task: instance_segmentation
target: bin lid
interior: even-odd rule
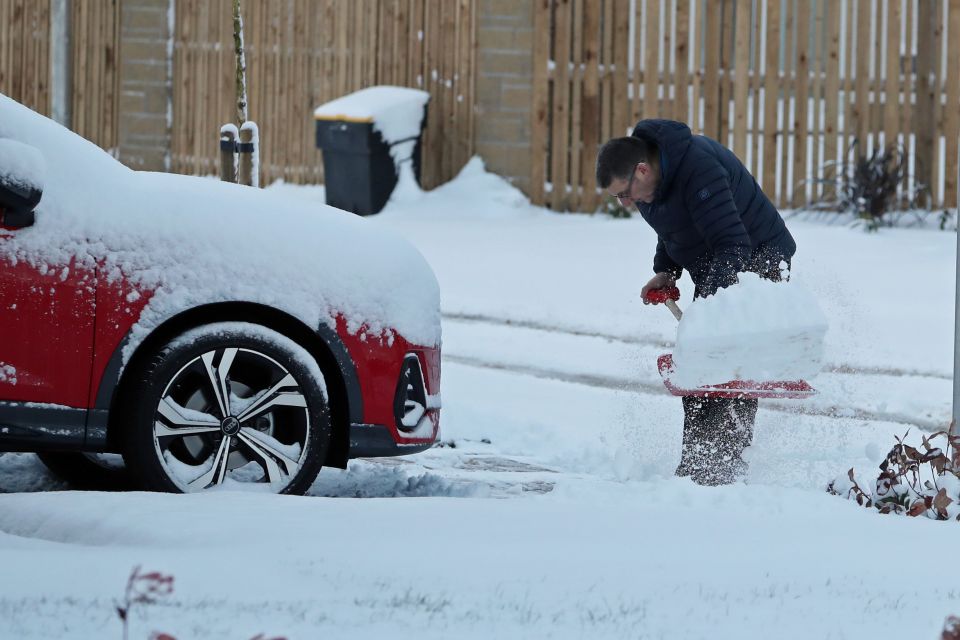
[[[424,109],[430,97],[428,92],[404,87],[390,86],[376,86],[363,89],[326,103],[316,108],[313,115],[316,120],[328,120],[363,123],[372,123],[375,129],[379,131],[388,144],[419,135],[424,113]]]

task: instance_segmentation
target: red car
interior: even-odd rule
[[[440,339],[439,289],[433,273],[418,252],[403,239],[362,218],[322,205],[310,206],[260,190],[206,179],[129,170],[94,145],[0,94],[0,451],[35,451],[58,474],[81,485],[99,481],[106,471],[101,453],[122,453],[127,473],[141,489],[177,492],[248,486],[281,493],[304,493],[323,465],[344,468],[350,458],[414,453],[433,446],[439,429]]]

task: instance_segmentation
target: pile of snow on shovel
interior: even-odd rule
[[[674,360],[673,384],[687,388],[719,384],[735,380],[746,380],[759,382],[799,380],[815,376],[823,366],[823,345],[828,323],[814,296],[799,284],[792,282],[774,283],[751,273],[741,273],[738,283],[705,298],[696,299],[685,312],[679,325]]]

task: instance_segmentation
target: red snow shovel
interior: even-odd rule
[[[770,398],[803,399],[816,394],[816,390],[803,380],[761,382],[742,380],[736,380],[721,384],[697,387],[693,389],[682,389],[672,383],[671,379],[674,369],[672,354],[664,354],[658,357],[658,369],[666,387],[673,396],[692,396],[714,398],[730,398],[747,399]],[[680,299],[680,290],[674,287],[651,290],[646,294],[645,300],[653,304],[665,304],[679,322],[683,313],[675,302]]]

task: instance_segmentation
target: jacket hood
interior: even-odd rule
[[[678,168],[692,141],[692,134],[690,128],[684,123],[676,121],[663,119],[646,119],[640,121],[635,127],[631,135],[651,142],[658,147],[660,155],[660,162],[661,180],[655,195],[655,201],[669,191],[670,186],[677,173]]]

